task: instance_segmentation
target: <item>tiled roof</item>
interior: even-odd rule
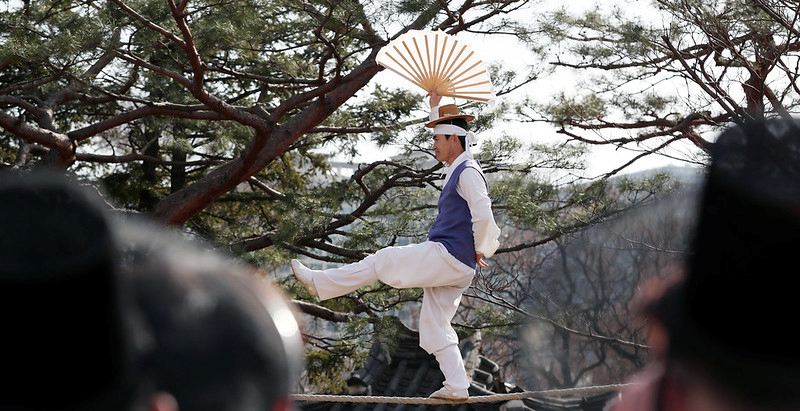
[[[391,347],[381,343],[373,344],[364,367],[354,371],[347,382],[348,392],[342,394],[411,397],[425,397],[442,386],[443,378],[434,355],[427,354],[418,344],[418,333],[400,325],[400,332]],[[308,411],[491,411],[540,411],[572,410],[577,411],[602,411],[604,405],[616,393],[611,393],[577,398],[529,399],[492,403],[479,403],[447,405],[375,404],[362,403],[358,404],[323,402],[310,402],[298,404],[301,410]],[[502,380],[500,366],[478,352],[480,342],[474,338],[463,338],[460,347],[468,373],[472,374],[472,384],[469,390],[471,396],[525,391],[521,388],[508,385]]]

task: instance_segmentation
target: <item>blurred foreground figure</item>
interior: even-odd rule
[[[156,387],[173,395],[181,411],[211,411],[284,410],[291,409],[288,394],[302,366],[302,343],[298,326],[286,300],[279,290],[262,281],[255,280],[253,270],[216,254],[191,246],[181,239],[145,228],[124,224],[120,231],[125,246],[123,266],[130,275],[136,299],[153,334],[156,348],[151,358],[156,377]]]
[[[300,340],[298,328],[286,299],[278,290],[255,278],[251,270],[168,232],[110,214],[101,201],[60,175],[0,174],[0,323],[5,327],[0,342],[0,369],[6,377],[0,393],[1,410],[260,410],[288,410],[289,389],[300,366]]]
[[[42,175],[0,174],[0,323],[4,327],[0,344],[0,369],[4,376],[0,397],[0,410],[124,410],[145,409],[154,391],[151,378],[138,359],[147,351],[147,338],[136,326],[133,301],[125,291],[126,286],[119,274],[115,242],[101,205],[62,178]]]
[[[679,281],[663,285],[659,295],[644,304],[643,313],[651,329],[650,342],[654,349],[651,362],[633,381],[641,383],[623,392],[611,409],[615,411],[633,411],[800,410],[800,353],[795,337],[796,289],[792,286],[796,272],[796,254],[800,245],[800,124],[783,121],[766,121],[746,124],[729,129],[720,136],[712,151],[712,161],[703,192],[691,256],[687,261],[685,274]]]

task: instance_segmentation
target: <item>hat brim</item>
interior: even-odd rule
[[[445,116],[429,122],[425,124],[425,127],[432,128],[438,124],[444,121],[452,120],[457,119],[463,119],[468,122],[469,122],[474,120],[474,116],[463,114],[458,115]]]

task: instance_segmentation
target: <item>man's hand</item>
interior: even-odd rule
[[[430,107],[432,108],[438,106],[441,100],[441,96],[437,94],[436,90],[432,90],[429,95],[430,97],[429,101],[430,103]]]
[[[489,267],[489,263],[485,260],[484,255],[480,253],[476,253],[476,257],[475,255],[477,265],[482,268],[486,268]]]

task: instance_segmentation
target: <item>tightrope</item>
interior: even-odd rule
[[[558,397],[570,395],[588,395],[601,394],[619,390],[634,384],[628,384],[618,384],[599,386],[562,389],[538,391],[526,391],[514,393],[473,396],[461,401],[455,401],[422,397],[365,396],[311,394],[293,394],[292,399],[298,402],[331,402],[354,403],[377,403],[400,404],[432,404],[475,403],[495,402],[508,401],[534,397],[545,398]]]

